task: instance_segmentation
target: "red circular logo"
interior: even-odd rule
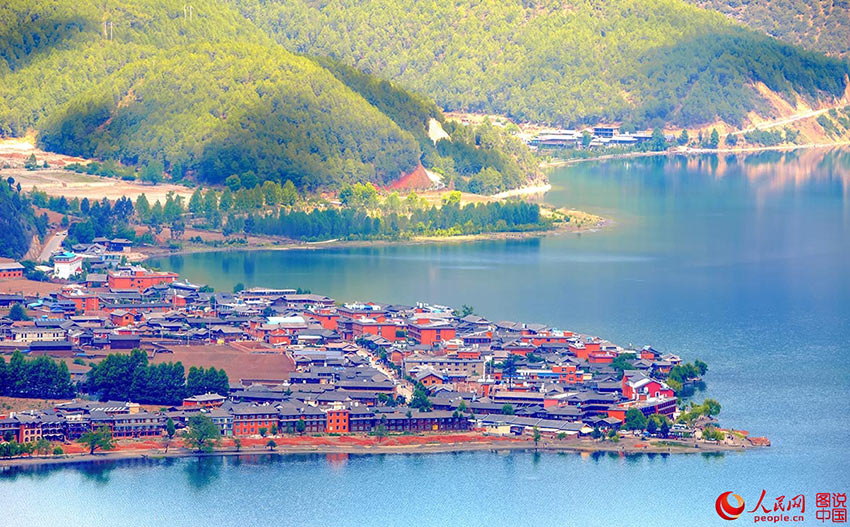
[[[719,496],[716,501],[716,512],[723,520],[736,520],[743,512],[745,507],[743,498],[737,494],[733,494],[731,491],[727,491]],[[732,505],[729,501],[730,495],[734,497],[737,502],[737,505]]]

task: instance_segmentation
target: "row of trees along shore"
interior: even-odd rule
[[[167,227],[175,240],[183,235],[188,225],[201,230],[221,230],[225,235],[246,234],[282,236],[302,240],[343,239],[402,239],[417,235],[444,236],[490,232],[545,230],[552,227],[553,220],[543,216],[539,205],[518,200],[462,204],[460,191],[447,192],[439,205],[432,205],[412,191],[404,197],[396,191],[382,196],[371,183],[342,186],[338,202],[302,197],[290,182],[280,183],[266,181],[249,189],[239,188],[234,192],[229,186],[222,190],[197,188],[188,200],[170,192],[163,202],[157,200],[152,204],[143,193],[134,203],[128,198],[119,198],[114,204],[105,199],[97,201],[48,197],[36,188],[31,193],[31,199],[37,204],[66,215],[62,222],[70,226],[65,244],[89,243],[96,237],[121,237],[142,243],[153,243],[153,236]],[[134,223],[149,226],[150,232],[138,235],[133,227]]]

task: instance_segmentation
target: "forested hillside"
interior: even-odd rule
[[[257,38],[250,24],[245,24],[244,18],[210,0],[196,1],[192,22],[183,17],[184,2],[176,0],[131,0],[123,2],[116,0],[61,0],[46,2],[35,0],[6,0],[0,4],[0,99],[0,133],[22,135],[31,127],[36,126],[41,118],[128,63],[142,57],[149,56],[164,48],[175,48],[198,41],[221,42]]]
[[[0,183],[0,257],[20,258],[28,251],[34,234],[45,235],[47,224],[46,217],[36,217],[31,204],[27,198],[18,191],[13,181],[3,179]]]
[[[281,48],[249,44],[204,43],[181,47],[178,52],[158,54],[129,64],[73,100],[68,106],[43,122],[40,140],[45,149],[92,157],[114,157],[131,164],[159,159],[167,161],[172,167],[191,167],[202,181],[221,184],[228,175],[252,172],[263,179],[290,180],[301,187],[320,188],[341,180],[371,181],[383,184],[416,167],[421,153],[412,136],[307,58],[292,56]]]
[[[13,0],[0,7],[0,135],[20,135],[33,128],[40,131],[39,142],[44,149],[166,169],[177,179],[190,173],[202,181],[217,183],[232,175],[254,174],[259,180],[292,181],[305,188],[329,187],[344,181],[371,181],[381,185],[416,167],[422,155],[416,138],[380,109],[391,112],[404,127],[419,132],[439,110],[411,96],[391,101],[382,94],[401,96],[397,88],[376,91],[383,84],[368,78],[352,89],[315,61],[289,53],[231,7],[212,0],[193,1],[190,10],[178,0],[60,0],[56,2]]]
[[[529,0],[521,3],[496,0],[462,0],[446,3],[411,0],[351,0],[305,1],[227,0],[293,51],[328,56],[425,92],[447,109],[494,112],[525,120],[563,124],[576,124],[607,120],[620,120],[643,127],[666,123],[695,126],[718,118],[739,125],[751,109],[769,114],[769,107],[752,86],[757,81],[790,99],[796,92],[810,99],[836,96],[844,92],[848,63],[785,44],[734,24],[726,17],[690,6],[682,0]]]
[[[494,0],[458,0],[452,4],[404,0],[329,0],[325,2],[257,0],[198,0],[190,4],[176,0],[10,0],[0,4],[0,136],[19,136],[36,129],[41,147],[63,153],[119,161],[131,167],[121,177],[139,174],[155,182],[165,172],[176,180],[186,177],[217,184],[236,174],[248,189],[267,180],[311,190],[339,188],[342,183],[359,181],[385,185],[422,163],[459,189],[489,193],[521,185],[536,173],[536,160],[500,127],[459,128],[445,122],[439,107],[506,114],[518,119],[572,126],[610,120],[623,121],[624,129],[672,124],[693,125],[721,120],[740,125],[751,110],[770,115],[771,107],[752,86],[758,81],[790,100],[798,94],[813,101],[843,94],[849,63],[788,45],[734,24],[724,16],[693,7],[680,0],[529,0],[519,3]],[[433,144],[426,134],[433,118],[452,132],[451,140]]]
[[[348,87],[361,95],[369,102],[389,117],[403,129],[413,134],[423,149],[433,149],[433,144],[428,136],[428,119],[433,118],[444,125],[445,121],[441,111],[434,101],[403,89],[384,79],[363,73],[357,69],[327,57],[313,56],[313,60],[330,71],[335,76]]]
[[[847,57],[850,52],[850,2],[842,0],[689,0],[687,1],[704,8],[716,10],[750,27],[790,43],[796,44],[809,49]]]

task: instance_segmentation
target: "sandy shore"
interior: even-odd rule
[[[491,198],[499,200],[514,197],[544,194],[553,188],[547,181],[546,183],[537,184],[506,191],[492,195]]]
[[[718,454],[744,451],[758,447],[746,446],[716,445],[700,443],[698,447],[688,446],[654,446],[638,447],[630,444],[577,440],[542,442],[536,447],[531,440],[495,440],[450,444],[441,443],[403,446],[387,445],[362,446],[358,445],[331,445],[279,446],[273,451],[266,448],[250,447],[237,450],[233,447],[215,450],[208,453],[199,453],[183,448],[171,448],[167,453],[163,449],[151,450],[100,452],[93,455],[81,454],[58,456],[36,456],[0,460],[0,472],[17,467],[27,467],[53,465],[65,465],[96,462],[129,460],[251,455],[322,454],[378,455],[393,454],[425,454],[481,452],[536,451],[541,452],[587,454],[601,453],[623,455],[658,454]]]

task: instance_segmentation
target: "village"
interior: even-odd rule
[[[90,431],[107,430],[114,441],[150,441],[189,427],[193,416],[208,416],[224,440],[289,437],[291,445],[306,444],[318,437],[361,437],[428,436],[439,443],[441,435],[458,442],[489,442],[570,450],[675,451],[728,450],[770,445],[768,440],[718,426],[719,402],[708,400],[701,405],[687,400],[701,384],[708,365],[647,347],[627,349],[603,339],[533,323],[488,320],[467,307],[460,311],[436,304],[395,305],[366,302],[337,302],[334,298],[293,289],[251,288],[219,293],[174,274],[122,263],[121,253],[130,249],[119,240],[55,255],[50,282],[33,282],[24,278],[24,266],[11,260],[0,263],[0,279],[6,291],[20,285],[21,293],[0,294],[0,358],[9,363],[43,357],[63,362],[77,397],[57,403],[51,408],[0,410],[0,437],[7,443],[30,444],[43,440],[68,448]],[[181,363],[180,367],[218,368],[227,373],[227,384],[216,392],[184,393],[181,401],[102,400],[104,393],[87,393],[88,375],[105,358],[140,351],[151,364]],[[39,283],[38,293],[26,286]]]
[[[524,142],[531,148],[535,150],[552,149],[571,149],[605,147],[626,147],[639,145],[654,140],[652,131],[625,132],[615,125],[604,125],[600,124],[583,130],[571,129],[545,128],[523,136]],[[670,142],[675,141],[675,135],[667,134],[662,138]]]

